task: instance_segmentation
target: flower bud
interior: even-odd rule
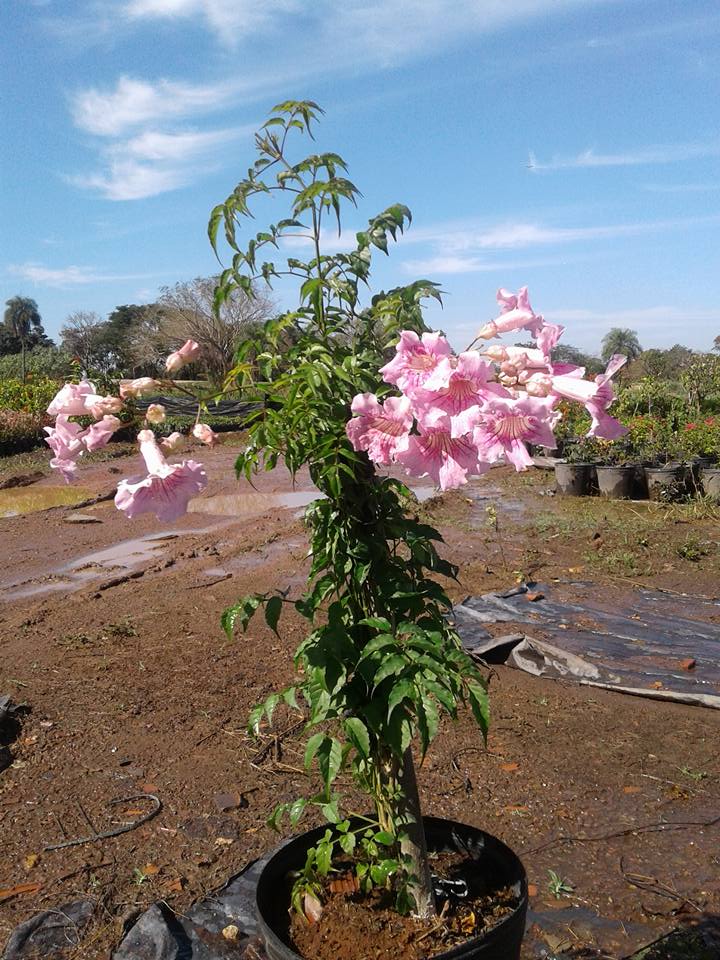
[[[148,406],[145,417],[147,421],[152,424],[158,424],[163,422],[166,418],[166,408],[161,404],[153,403]]]
[[[156,380],[150,377],[142,377],[131,380],[121,380],[119,387],[120,396],[124,398],[131,397],[140,397],[154,393],[158,391],[160,387],[160,383]]]
[[[218,438],[217,434],[213,431],[209,425],[201,423],[197,423],[193,428],[193,436],[200,441],[210,446],[214,445],[217,442]]]

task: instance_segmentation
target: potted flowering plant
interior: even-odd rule
[[[249,717],[253,731],[271,723],[278,704],[304,710],[307,722],[306,768],[319,771],[319,792],[278,806],[270,822],[295,829],[308,811],[320,812],[328,824],[293,840],[270,859],[258,883],[259,916],[270,957],[338,957],[337,946],[327,932],[336,897],[330,882],[339,879],[345,895],[368,911],[390,906],[411,925],[397,955],[519,957],[527,898],[524,870],[510,849],[478,829],[422,816],[412,748],[424,755],[437,734],[442,714],[455,720],[461,707],[468,706],[484,736],[489,725],[486,677],[465,651],[450,621],[451,602],[438,578],[454,578],[458,568],[438,554],[439,532],[405,511],[410,491],[391,469],[431,478],[443,491],[458,486],[503,460],[522,470],[533,464],[526,443],[553,447],[558,404],[563,398],[583,403],[591,418],[590,436],[616,436],[624,431],[606,411],[614,398],[610,378],[623,362],[614,357],[604,375],[586,381],[581,368],[553,365],[549,353],[563,330],[533,311],[526,291],[498,291],[499,315],[480,329],[475,345],[522,328],[536,340],[533,349],[492,345],[455,354],[447,339],[424,325],[422,304],[439,296],[437,285],[424,279],[361,299],[369,284],[372,258],[411,223],[408,209],[397,203],[369,221],[350,252],[328,254],[322,249],[329,217],[340,226],[341,206],[359,195],[337,153],[316,153],[298,161],[289,156],[290,135],[308,134],[320,111],[313,102],[280,103],[256,137],[257,160],[229,197],[212,211],[208,234],[216,252],[222,235],[232,251],[232,264],[218,277],[217,307],[238,288],[251,296],[254,283],[292,280],[299,284],[299,305],[266,323],[262,340],[242,343],[226,385],[257,401],[236,467],[245,477],[283,462],[292,475],[305,466],[320,495],[305,513],[311,543],[308,587],[298,599],[279,593],[244,596],[223,613],[222,624],[229,637],[260,611],[274,632],[288,606],[308,622],[308,633],[295,652],[297,683],[271,694]],[[179,515],[207,483],[202,466],[192,460],[171,464],[149,430],[138,434],[148,476],[121,482],[115,504],[129,516],[150,510],[164,520]],[[106,437],[117,409],[86,384],[67,386],[54,403],[56,464],[69,477],[81,446],[96,441],[75,431],[70,417],[91,408],[98,417],[94,432]],[[290,198],[290,214],[239,245],[238,228],[255,198]],[[370,815],[350,811],[338,785],[349,775],[369,799]],[[188,343],[168,359],[168,371],[179,369],[202,345]],[[300,252],[279,266],[263,257],[287,242]],[[202,443],[214,440],[200,422],[193,432]],[[150,388],[133,381],[122,388],[127,396]],[[358,941],[355,956],[367,957],[370,947]]]

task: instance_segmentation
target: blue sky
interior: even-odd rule
[[[720,8],[716,0],[375,0],[343,4],[325,0],[5,0],[0,55],[4,116],[0,161],[0,295],[32,295],[52,336],[73,309],[108,313],[116,304],[151,301],[161,286],[213,272],[216,266],[205,236],[208,212],[233,189],[252,159],[252,132],[277,100],[315,98],[326,110],[318,146],[342,153],[363,196],[359,209],[345,215],[348,233],[391,202],[404,201],[414,212],[413,228],[375,273],[379,288],[422,276],[439,281],[447,293],[444,310],[429,314],[460,349],[494,313],[494,290],[528,283],[534,308],[567,327],[566,342],[595,350],[609,326],[631,326],[645,347],[680,343],[707,350],[720,332]]]

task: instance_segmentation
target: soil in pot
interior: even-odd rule
[[[595,468],[593,464],[587,463],[557,463],[554,468],[557,491],[563,496],[585,496],[592,494],[595,483]]]
[[[597,473],[598,487],[601,496],[612,499],[632,499],[635,488],[635,465],[627,466],[597,466]]]
[[[498,840],[474,828],[434,818],[425,818],[426,833],[440,916],[427,921],[398,915],[392,894],[384,891],[363,895],[357,891],[350,858],[335,863],[339,871],[331,875],[323,893],[322,916],[313,924],[286,909],[291,895],[287,872],[292,863],[302,866],[299,854],[314,842],[312,832],[280,849],[267,865],[268,875],[260,878],[257,895],[259,923],[266,940],[268,956],[274,960],[365,960],[369,957],[391,957],[395,960],[422,960],[426,958],[462,958],[484,960],[518,960],[527,910],[527,883],[522,865],[513,852]],[[293,851],[291,847],[304,839],[305,843]]]

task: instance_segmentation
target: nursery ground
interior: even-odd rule
[[[297,716],[279,714],[275,729],[255,743],[243,727],[249,708],[291,677],[291,654],[304,628],[293,614],[282,619],[279,639],[259,622],[229,644],[219,629],[220,610],[242,593],[302,587],[307,543],[298,512],[313,494],[305,475],[292,482],[280,469],[259,477],[255,488],[232,479],[233,437],[226,443],[202,454],[210,476],[209,490],[173,528],[147,516],[130,523],[106,499],[73,511],[56,476],[0,491],[0,515],[29,509],[36,512],[0,519],[4,561],[0,573],[0,692],[27,706],[12,750],[12,764],[0,773],[0,946],[15,925],[38,911],[87,895],[98,901],[96,917],[75,957],[104,958],[138,910],[161,898],[179,913],[277,841],[263,823],[272,806],[311,788],[302,768]],[[532,916],[525,956],[535,956],[541,947],[558,955],[622,957],[682,922],[710,922],[720,914],[720,823],[704,827],[720,815],[720,711],[650,701],[533,677],[501,667],[491,677],[492,728],[487,750],[467,715],[444,725],[419,774],[425,810],[482,826],[514,846],[530,873]],[[454,600],[531,578],[546,582],[580,575],[621,600],[641,583],[712,598],[720,593],[718,511],[705,503],[682,506],[561,499],[551,496],[552,474],[539,470],[519,476],[501,467],[456,493],[435,498],[424,481],[418,482],[419,512],[438,525],[446,538],[445,555],[460,565],[460,582],[449,587]],[[119,477],[141,472],[137,456],[126,454],[82,469],[75,498],[89,500],[110,492]],[[143,799],[112,809],[109,800],[145,793],[157,795],[163,807],[154,819],[123,836],[53,851],[44,847],[139,817],[149,806]]]

